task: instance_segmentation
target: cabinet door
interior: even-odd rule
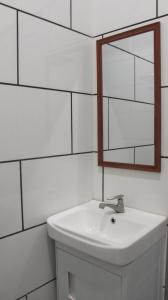
[[[82,260],[67,253],[61,250],[57,250],[57,271],[58,293],[58,300],[121,300],[121,278],[118,276],[110,273],[86,261]]]

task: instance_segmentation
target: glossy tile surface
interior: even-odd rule
[[[105,191],[105,198],[116,194],[121,193],[125,195],[125,202],[128,207],[131,207],[144,210],[148,212],[151,212],[159,214],[167,215],[168,213],[167,199],[168,187],[167,183],[168,165],[168,159],[162,159],[162,172],[160,173],[141,172],[128,170],[105,168],[105,187],[104,185]]]
[[[6,164],[0,164],[0,208],[1,206],[0,213],[0,237],[22,230],[21,204],[20,193],[20,180],[19,167],[19,163],[10,163]]]
[[[99,0],[94,0],[94,17],[95,15],[94,24],[94,34],[99,34],[103,33],[119,28],[133,24],[152,18],[156,16],[156,4],[155,0],[150,0],[146,1],[144,0],[140,1],[136,0],[128,0],[123,4],[123,0],[107,0],[103,1]]]
[[[65,157],[59,157],[55,158],[24,162],[23,165],[23,187],[24,209],[25,226],[28,227],[44,222],[48,216],[76,205],[87,201],[91,198],[92,170],[92,154],[86,154],[82,155]]]
[[[0,241],[0,264],[2,272],[0,272],[0,298],[7,300],[16,299],[27,293],[37,287],[54,278],[55,274],[54,249],[53,245],[47,236],[46,225],[27,231],[21,234],[10,237]],[[8,284],[6,284],[6,277],[8,280]]]
[[[163,90],[162,88],[162,93],[161,108],[162,118],[161,120],[162,124],[162,128],[161,143],[162,141],[161,148],[161,154],[168,157],[168,123],[167,125],[168,119],[168,88],[164,88]]]
[[[5,82],[16,83],[17,81],[17,45],[16,24],[16,11],[10,9],[1,5],[0,6],[0,20],[1,18],[0,27],[0,78],[0,82]]]
[[[132,149],[119,149],[121,150],[117,150],[105,151],[103,153],[103,160],[106,161],[112,162],[129,163],[134,164],[134,150]]]
[[[73,151],[76,152],[81,152],[92,151],[93,149],[93,111],[95,107],[94,106],[94,100],[93,96],[81,95],[74,94],[72,98],[73,116]]]
[[[69,27],[70,23],[70,7],[69,0],[42,0],[38,1],[30,0],[29,1],[25,0],[3,0],[3,3],[19,9],[33,14],[38,16],[49,20]]]
[[[93,61],[92,57],[93,51],[91,39],[49,23],[24,14],[20,14],[19,23],[20,21],[20,32],[19,36],[20,40],[20,80],[22,84],[34,85],[39,86],[58,89],[83,92],[92,92],[92,73],[93,75],[92,67]]]
[[[55,281],[52,282],[40,288],[28,295],[28,300],[56,300],[56,286]]]
[[[71,149],[71,131],[70,98],[70,94],[48,91],[34,89],[5,86],[0,85],[0,107],[4,107],[0,111],[0,140],[1,144],[0,153],[0,160],[21,159],[19,158],[33,157],[46,156],[60,154],[70,153]]]

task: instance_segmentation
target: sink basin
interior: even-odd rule
[[[47,220],[49,236],[56,241],[106,262],[121,266],[129,264],[146,251],[155,243],[161,239],[166,233],[167,218],[164,216],[157,215],[134,209],[126,207],[125,209],[125,213],[116,214],[111,208],[99,209],[99,201],[93,200],[86,203],[67,210],[50,217]],[[112,223],[112,218],[114,219]]]

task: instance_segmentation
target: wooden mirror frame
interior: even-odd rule
[[[160,22],[152,24],[121,33],[99,40],[98,39],[96,43],[97,53],[97,103],[98,125],[98,166],[108,167],[128,169],[139,170],[154,172],[161,172],[161,77],[160,54]],[[154,134],[155,156],[155,160],[154,165],[146,165],[125,163],[104,161],[103,158],[103,91],[102,68],[102,45],[109,43],[125,38],[148,32],[153,30],[154,34],[154,97],[155,101],[154,114]]]

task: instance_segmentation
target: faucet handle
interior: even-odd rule
[[[124,196],[123,194],[118,194],[120,195],[116,195],[111,198],[107,198],[107,201],[119,200],[117,201],[122,200],[123,202],[124,198],[123,200]]]

